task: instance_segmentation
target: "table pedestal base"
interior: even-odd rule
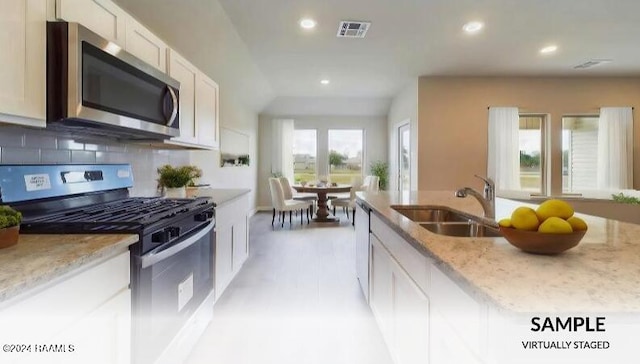
[[[316,212],[316,217],[312,219],[315,222],[323,223],[328,222],[339,222],[339,219],[335,217],[330,214],[328,209],[327,202],[328,201],[326,192],[318,192],[318,208]]]

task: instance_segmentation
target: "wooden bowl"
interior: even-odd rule
[[[511,228],[500,227],[500,231],[507,241],[516,247],[526,252],[537,254],[544,254],[549,255],[561,253],[578,245],[581,239],[585,236],[586,230],[563,234],[542,233],[535,231],[528,231]]]
[[[17,244],[19,237],[19,225],[0,229],[0,249],[9,247]]]

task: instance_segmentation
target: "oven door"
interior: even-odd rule
[[[135,259],[135,265],[134,308],[134,351],[137,358],[136,363],[153,363],[188,320],[213,290],[213,270],[215,234],[213,228],[215,223],[211,222],[203,228],[168,246],[161,246],[141,257]]]

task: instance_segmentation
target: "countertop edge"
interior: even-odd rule
[[[431,251],[419,242],[409,233],[397,225],[384,214],[378,211],[378,209],[361,198],[357,196],[357,200],[361,202],[374,212],[378,212],[376,215],[389,227],[414,248],[428,258],[433,260],[436,266],[442,270],[446,275],[460,285],[464,291],[475,299],[490,304],[496,309],[512,311],[509,307],[506,307],[482,290],[469,281],[462,275],[457,272],[456,269],[443,260],[436,254]]]
[[[46,273],[37,277],[29,278],[18,284],[8,288],[0,292],[0,308],[8,306],[34,295],[46,289],[102,262],[119,254],[127,251],[129,246],[138,241],[138,235],[132,234],[118,242],[100,249],[76,259],[69,264],[58,266]]]

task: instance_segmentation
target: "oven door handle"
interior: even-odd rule
[[[155,249],[141,257],[141,265],[143,269],[175,255],[194,244],[204,236],[210,232],[211,232],[215,224],[213,221],[205,227],[184,241],[168,248],[165,248],[161,246]]]

